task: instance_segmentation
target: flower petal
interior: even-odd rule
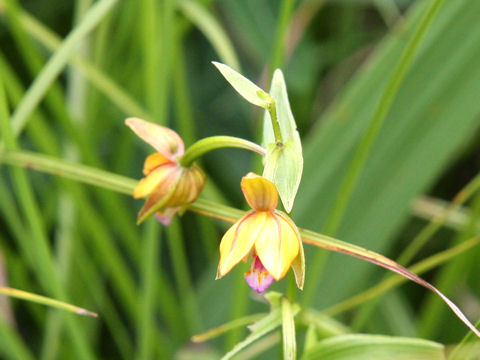
[[[143,172],[144,175],[148,175],[151,171],[167,162],[171,162],[171,160],[159,153],[155,153],[150,155],[146,158],[144,165]]]
[[[273,211],[276,207],[278,203],[278,193],[274,184],[265,178],[253,173],[249,173],[241,179],[241,189],[249,205],[254,209],[258,211]]]
[[[156,212],[164,210],[168,202],[174,193],[178,182],[179,182],[179,173],[176,171],[172,171],[165,176],[157,186],[151,193],[148,197],[145,203],[139,213],[137,219],[137,224],[141,223]],[[157,169],[148,176],[151,176],[160,169]]]
[[[290,218],[290,217],[282,212],[278,210],[274,212],[280,217],[290,224],[291,228],[296,232],[299,244],[299,252],[297,256],[293,261],[291,265],[294,272],[295,277],[297,286],[300,290],[303,290],[305,275],[305,258],[302,240],[300,235],[298,229],[295,224]]]
[[[250,212],[238,221],[226,232],[221,241],[220,246],[220,260],[217,272],[217,279],[222,277],[227,274],[230,270],[249,254],[252,249],[257,238],[263,229],[266,220],[267,214],[263,212]]]
[[[297,256],[299,252],[300,242],[298,231],[293,223],[286,220],[285,215],[280,215],[278,211],[269,214],[263,230],[258,237],[255,243],[255,250],[263,265],[267,270],[277,281],[284,277],[288,271],[293,261]]]
[[[134,198],[140,198],[148,196],[161,184],[163,184],[167,181],[173,181],[170,178],[174,175],[171,173],[175,172],[176,166],[175,164],[170,162],[158,167],[153,171],[148,174],[145,178],[141,179],[136,188],[134,189],[133,194]]]
[[[164,156],[173,161],[176,156],[180,156],[184,154],[184,143],[178,134],[174,131],[168,128],[136,118],[128,118],[125,122],[140,138],[149,144]]]

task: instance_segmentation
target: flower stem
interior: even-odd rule
[[[236,148],[240,148],[253,151],[263,156],[265,155],[265,150],[259,145],[244,139],[228,136],[212,136],[199,140],[191,146],[179,160],[180,165],[184,167],[188,167],[198,158],[208,152],[216,149],[229,147]]]
[[[275,100],[271,96],[271,95],[261,90],[257,91],[257,95],[264,100],[265,104],[265,109],[269,111],[270,116],[276,144],[279,146],[283,145],[283,140],[280,127],[277,116]]]
[[[283,144],[283,140],[278,120],[277,116],[275,100],[272,98],[267,108],[270,114],[273,129],[275,140],[277,144]]]

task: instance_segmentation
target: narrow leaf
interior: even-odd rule
[[[323,235],[318,234],[308,230],[300,230],[301,235],[304,242],[329,250],[349,255],[372,263],[390,270],[405,277],[430,290],[437,294],[451,309],[460,320],[473,332],[480,338],[480,332],[467,318],[457,306],[440,291],[435,287],[414,273],[392,260],[384,256],[369,250]]]
[[[98,314],[76,306],[63,302],[46,297],[38,295],[28,292],[16,289],[5,287],[0,287],[0,294],[6,295],[12,297],[25,300],[44,305],[72,312],[81,315],[94,317],[98,317]]]
[[[340,335],[320,341],[314,346],[304,355],[303,359],[342,360],[352,359],[361,360],[381,360],[385,359],[394,360],[412,359],[421,360],[441,360],[445,359],[442,345],[431,341],[411,338],[395,337],[372,335]]]
[[[272,331],[281,325],[282,321],[280,308],[276,308],[276,309],[272,311],[265,317],[249,327],[252,331],[244,340],[236,344],[233,349],[223,356],[221,360],[227,360],[232,358],[236,354],[246,347],[254,342],[263,336]]]
[[[226,79],[239,94],[249,102],[260,107],[267,108],[269,104],[268,100],[269,96],[260,88],[248,79],[230,67],[224,64],[217,62],[212,62]]]
[[[268,314],[258,314],[250,315],[240,318],[236,319],[217,327],[196,335],[192,336],[191,340],[196,343],[203,342],[221,335],[231,330],[241,326],[245,326],[255,321],[259,320]]]

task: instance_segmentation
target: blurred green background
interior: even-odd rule
[[[431,1],[359,0],[172,0],[32,1],[2,0],[0,4],[0,75],[10,106],[15,131],[26,125],[18,140],[20,148],[75,161],[139,180],[145,156],[153,152],[124,125],[125,117],[136,116],[174,128],[189,146],[198,138],[214,135],[233,135],[260,142],[262,113],[240,98],[209,62],[215,60],[227,63],[267,90],[273,66],[281,68],[285,74],[291,106],[303,140],[305,169],[292,215],[298,226],[323,232],[337,198],[340,183],[406,43]],[[229,225],[188,212],[166,230],[152,220],[137,228],[134,218],[142,203],[122,195],[33,171],[25,171],[2,164],[0,171],[0,269],[2,285],[46,295],[98,312],[99,319],[83,318],[14,299],[1,299],[0,348],[1,358],[84,359],[217,359],[248,334],[244,325],[204,344],[193,344],[189,337],[248,314],[269,311],[264,301],[250,291],[242,276],[248,265],[242,265],[225,278],[215,281],[219,239]],[[433,22],[394,101],[359,178],[336,237],[396,259],[424,227],[479,171],[480,77],[480,2],[468,0],[446,1]],[[376,297],[373,302],[335,314],[336,327],[326,320],[317,330],[319,339],[350,332],[419,337],[450,345],[459,342],[468,330],[434,295],[414,284],[407,284]],[[322,251],[306,245],[307,267],[305,290],[297,294],[298,303],[321,312],[383,280],[386,270],[341,254],[317,255]],[[480,249],[474,246],[423,275],[453,299],[474,322],[480,317]],[[238,150],[222,150],[206,155],[200,162],[207,173],[209,184],[201,196],[243,209],[246,205],[239,187],[240,178],[251,170],[261,171],[259,158]],[[91,6],[105,7],[91,33],[68,50],[68,63],[30,115],[19,112],[28,96],[60,42],[77,26],[93,19]],[[477,234],[480,201],[475,194],[415,255],[413,263],[465,241]],[[243,358],[271,359],[280,356],[279,338],[269,337]],[[306,325],[297,323],[298,349],[303,349]],[[272,285],[273,290],[285,291],[288,280]]]

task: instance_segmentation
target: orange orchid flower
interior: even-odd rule
[[[234,224],[224,235],[220,244],[220,260],[217,273],[217,279],[223,277],[236,265],[242,260],[246,260],[251,253],[253,258],[251,269],[245,273],[246,280],[250,287],[260,293],[267,289],[273,281],[283,279],[291,266],[294,272],[298,288],[302,289],[304,281],[304,253],[300,235],[294,222],[284,213],[276,209],[278,202],[278,193],[274,184],[267,179],[253,173],[249,173],[241,180],[241,189],[248,203],[253,209]]]
[[[194,202],[204,187],[205,181],[205,176],[202,170],[195,164],[188,167],[181,166],[178,160],[185,152],[184,143],[176,132],[168,128],[136,118],[128,118],[125,122],[139,137],[158,151],[146,158],[143,171],[144,177],[138,184],[133,193],[134,198],[148,198],[138,215],[138,224],[154,214],[159,221],[166,225],[170,223],[174,215],[178,212],[182,213],[188,205]]]

